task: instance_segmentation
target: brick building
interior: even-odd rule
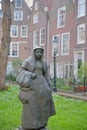
[[[25,1],[26,0],[11,0],[11,13],[12,23],[10,32],[11,40],[9,51],[8,57],[7,72],[12,69],[12,63],[13,59],[19,57],[20,59],[20,60],[24,61],[24,59],[26,59],[28,57],[29,53],[29,46],[28,48],[29,42],[29,38],[28,33],[29,35],[29,29],[28,24],[30,16],[30,12],[31,12],[28,6]],[[1,10],[0,21],[1,25],[3,15],[2,12],[2,8]],[[1,36],[0,39],[2,38],[2,33],[0,36]],[[0,29],[2,30],[1,26]]]
[[[81,63],[87,62],[87,36],[86,38],[87,32],[87,0],[75,0],[74,8],[75,12],[75,25],[74,38],[75,40],[73,54],[74,52],[73,56],[74,54],[74,75],[77,76],[78,76],[78,68],[80,68]]]
[[[50,44],[49,42],[50,46],[50,62],[49,60],[50,66],[50,71],[52,78],[53,76],[54,67],[53,64],[53,54],[54,52],[52,43],[52,39],[54,39],[54,37],[57,37],[58,41],[56,46],[57,46],[56,63],[56,71],[57,77],[62,78],[67,78],[73,76],[74,55],[73,52],[75,41],[74,37],[75,29],[75,15],[74,8],[75,2],[74,4],[73,0],[54,0],[53,6],[50,17]]]
[[[82,63],[87,62],[87,48],[86,41],[87,43],[87,38],[85,37],[87,33],[87,0],[54,0],[53,7],[52,9],[50,19],[51,17],[50,24],[50,42],[49,44],[51,45],[50,48],[50,69],[51,75],[53,75],[53,69],[52,54],[52,37],[53,39],[56,35],[58,39],[57,48],[57,53],[56,57],[57,61],[56,68],[57,72],[57,77],[65,78],[74,77],[72,76],[78,77],[78,70],[80,67]]]
[[[45,51],[45,55],[44,56],[47,61],[48,61],[49,57],[49,19],[50,21],[49,17],[51,10],[53,2],[53,0],[48,0],[50,1],[44,0],[34,0],[33,3],[32,10],[29,22],[29,40],[30,38],[29,43],[30,43],[29,46],[31,51],[32,49],[30,48],[33,48],[38,45],[43,47]],[[30,53],[31,55],[31,52]]]
[[[11,28],[11,48],[9,52],[9,61],[10,61],[15,57],[19,57],[23,60],[27,57],[32,54],[32,48],[33,48],[38,45],[43,47],[45,51],[45,55],[44,56],[47,61],[50,71],[51,77],[53,77],[54,67],[54,59],[53,54],[54,52],[53,47],[52,40],[56,37],[58,41],[56,45],[57,52],[56,57],[56,73],[58,78],[65,78],[74,77],[72,76],[78,77],[78,69],[80,68],[81,64],[87,61],[87,36],[86,38],[87,30],[87,0],[33,0],[33,4],[31,10],[31,12],[24,0],[17,0],[12,0],[11,6],[12,10],[12,14],[13,20]],[[17,1],[21,1],[19,3],[17,6]],[[2,14],[2,12],[0,11],[1,12],[0,17]]]
[[[56,71],[57,77],[62,78],[67,78],[75,76],[76,78],[78,75],[78,70],[82,63],[86,62],[87,60],[87,48],[86,41],[87,43],[87,38],[85,37],[87,32],[86,25],[87,27],[87,0],[48,0],[50,1],[42,0],[34,0],[29,26],[30,26],[29,35],[31,47],[32,48],[36,45],[38,44],[44,48],[45,50],[45,58],[47,61],[50,68],[50,73],[53,78],[54,67],[53,60],[53,49],[52,40],[55,38],[53,37],[57,37],[58,41],[57,45],[56,64]]]

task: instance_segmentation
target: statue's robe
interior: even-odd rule
[[[42,60],[42,64],[41,68],[37,66],[35,66],[35,59],[33,57],[29,57],[29,58],[25,60],[22,66],[22,70],[24,70],[28,71],[30,76],[29,75],[30,80],[29,78],[30,84],[29,82],[29,87],[20,86],[21,89],[20,90],[19,97],[21,101],[23,104],[22,122],[22,127],[26,129],[38,129],[46,126],[48,121],[48,118],[53,115],[55,114],[55,110],[53,101],[52,96],[51,85],[50,78],[48,72],[48,70],[46,62]],[[34,79],[31,78],[32,73],[34,73],[37,72],[36,74],[36,78]]]

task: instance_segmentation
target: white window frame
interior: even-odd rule
[[[40,41],[40,45],[44,45],[45,44],[45,28],[44,27],[40,29]],[[42,32],[41,31],[44,30],[44,33]],[[44,42],[42,42],[43,40]],[[43,39],[43,37],[44,37],[44,38]]]
[[[4,17],[3,16],[2,5],[2,1],[0,1],[0,18]]]
[[[23,11],[14,11],[14,20],[17,21],[22,21],[23,19]],[[21,18],[19,17],[21,14]],[[19,14],[20,14],[20,15],[19,16]]]
[[[66,15],[66,6],[64,6],[60,8],[59,7],[58,11],[57,24],[57,28],[65,27]],[[63,22],[65,23],[62,25],[60,25],[61,20],[60,22],[61,19],[59,18],[63,15],[60,15],[60,11],[63,11],[61,10],[65,10],[65,14]]]
[[[68,33],[63,33],[61,37],[61,55],[69,55],[69,50],[70,40],[70,32],[66,32]],[[69,39],[67,45],[66,45],[68,49],[68,52],[64,53],[63,50],[63,39],[64,41],[63,37],[64,35],[69,35],[68,38],[69,36]]]
[[[33,16],[33,24],[35,24],[39,22],[39,16],[37,11]]]
[[[73,76],[73,64],[70,64],[69,62],[65,64],[64,65],[64,78],[68,78],[72,77],[70,75],[70,71],[72,76]],[[72,70],[71,71],[70,66],[72,66]],[[67,73],[66,72],[66,65],[67,67]],[[65,76],[67,75],[67,77]]]
[[[9,55],[7,56],[12,57],[19,57],[19,43],[17,42],[11,42],[10,45],[9,51]],[[13,45],[17,44],[15,45],[17,45],[17,55],[13,55],[12,52],[13,54]]]
[[[12,73],[13,69],[12,66],[12,62],[7,62],[6,75],[10,75],[8,74]]]
[[[36,1],[35,4],[35,11],[39,10],[38,9],[38,1]]]
[[[78,18],[84,16],[85,16],[86,12],[86,0],[78,0]],[[82,6],[83,6],[83,7],[82,8]]]
[[[28,37],[28,26],[26,25],[22,25],[21,28],[21,37],[25,38]],[[24,30],[25,31],[25,35],[23,35],[23,29],[22,30],[23,27],[27,29]]]
[[[13,37],[18,37],[18,25],[11,25],[10,36]],[[16,35],[12,35],[14,34],[12,33],[13,31],[12,32],[13,29],[14,27],[15,29]]]
[[[79,24],[77,27],[77,44],[84,44],[85,42],[85,24]],[[80,39],[81,37],[80,32],[79,32],[81,27],[84,27],[84,40],[81,41]]]
[[[33,47],[40,45],[39,44],[39,31],[37,30],[36,29],[33,33]],[[37,31],[37,35],[36,33]]]
[[[54,76],[54,63],[50,63],[50,76],[52,80]]]
[[[0,18],[4,17],[3,16],[3,12],[4,11],[0,10]]]
[[[74,74],[75,78],[78,78],[78,60],[79,58],[78,57],[79,53],[82,54],[82,58],[80,59],[82,59],[82,63],[84,63],[85,59],[85,52],[82,48],[81,50],[78,50],[74,51]]]
[[[63,72],[64,74],[63,70],[64,72],[64,67],[63,62],[59,62],[61,63],[57,63],[57,77],[59,78],[63,78]]]
[[[21,6],[19,6],[21,7],[17,6],[17,0],[15,0],[15,7],[18,8],[22,8],[22,2],[24,1],[20,0],[21,2]]]
[[[2,10],[2,1],[0,1],[0,10]]]

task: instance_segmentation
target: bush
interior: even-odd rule
[[[56,85],[58,89],[65,89],[63,90],[73,89],[73,81],[71,79],[67,79],[65,80],[61,78],[57,78],[56,81]],[[52,86],[54,86],[54,80],[52,78]]]
[[[65,85],[64,80],[61,78],[57,78],[56,80],[56,84],[57,88],[63,88]],[[54,86],[54,79],[52,79],[52,86]]]

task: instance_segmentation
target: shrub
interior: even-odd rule
[[[61,78],[57,78],[56,80],[56,84],[57,88],[66,90],[71,89],[73,89],[73,81],[71,79],[67,79],[65,80]],[[52,86],[54,86],[54,80],[52,78]]]
[[[57,88],[63,88],[65,85],[64,80],[61,78],[57,78],[56,80],[56,84]],[[52,86],[54,86],[54,79],[52,79]]]

